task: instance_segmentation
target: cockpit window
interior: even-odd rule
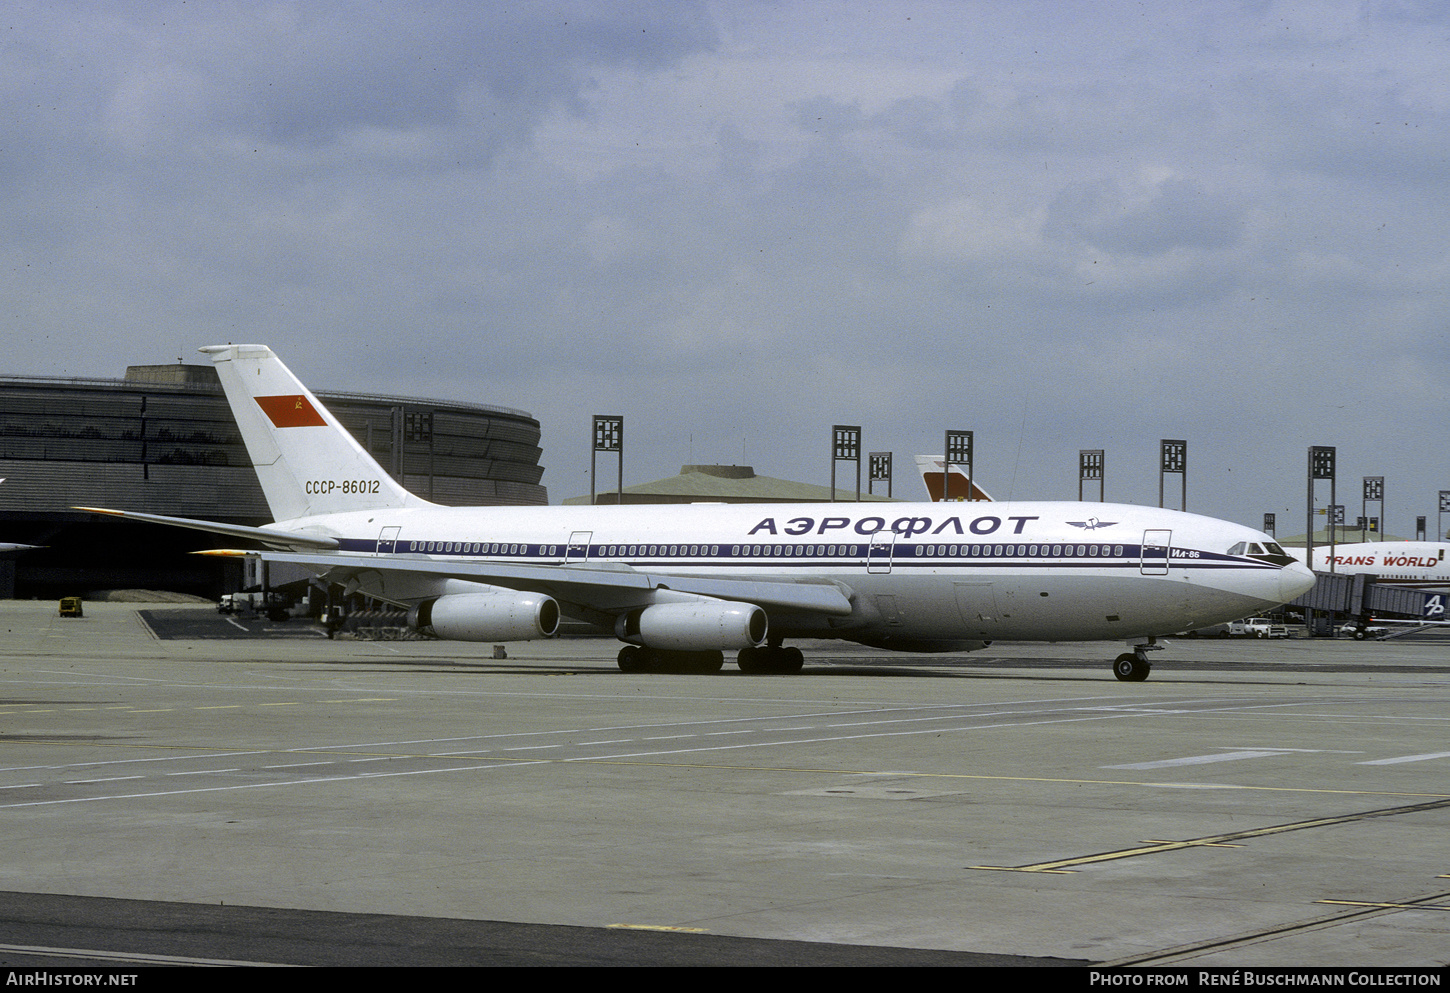
[[[1275,542],[1269,541],[1261,542],[1251,542],[1241,541],[1236,543],[1229,549],[1227,554],[1234,556],[1246,556],[1279,566],[1286,566],[1297,560],[1285,552],[1283,548]]]

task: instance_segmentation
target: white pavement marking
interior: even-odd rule
[[[1445,758],[1450,758],[1450,752],[1438,752],[1404,756],[1375,760],[1364,761],[1356,764],[1376,766],[1416,762]]]
[[[1135,763],[1104,766],[1100,768],[1122,770],[1143,770],[1207,764],[1273,756],[1285,754],[1285,750],[1258,749],[1254,750],[1242,750],[1211,754]]]

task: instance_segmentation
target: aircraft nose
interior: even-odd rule
[[[1315,577],[1312,571],[1305,565],[1299,562],[1295,562],[1283,567],[1280,572],[1280,597],[1282,602],[1289,602],[1304,594],[1315,585]]]

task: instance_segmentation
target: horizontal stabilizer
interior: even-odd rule
[[[71,509],[97,514],[144,522],[183,527],[236,537],[253,539],[278,548],[303,549],[336,549],[341,545],[337,539],[330,536],[279,531],[271,529],[149,514],[119,510],[78,506]]]

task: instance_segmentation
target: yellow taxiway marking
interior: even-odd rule
[[[708,933],[708,929],[691,927],[615,923],[606,925],[607,928],[669,932],[692,933]]]
[[[1324,899],[1315,902],[1321,904],[1362,907],[1390,909],[1427,909],[1443,911],[1450,911],[1450,905],[1427,903],[1411,903],[1377,902]]]
[[[1289,823],[1176,842],[1156,842],[1140,847],[1020,866],[999,866],[981,865],[967,866],[972,869],[1026,872],[1049,872],[1058,873],[1076,871],[1072,867],[1196,847],[1241,847],[1230,844],[1236,841],[1399,814],[1441,809],[1450,806],[1450,799],[1393,808],[1384,808],[1352,814]]]

